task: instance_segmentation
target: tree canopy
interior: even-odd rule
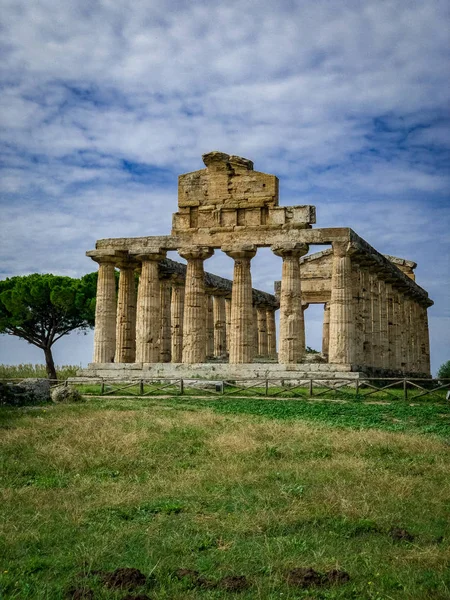
[[[48,378],[57,379],[51,348],[54,343],[62,337],[77,329],[86,329],[94,326],[97,273],[91,273],[79,279],[49,274],[35,274],[24,276],[16,276],[0,281],[0,333],[17,336],[44,350]]]
[[[450,380],[450,360],[442,364],[439,369],[437,374],[438,378],[444,379],[449,378]]]

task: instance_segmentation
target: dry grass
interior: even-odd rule
[[[222,598],[229,594],[215,590],[191,590],[170,575],[178,567],[194,568],[211,577],[232,573],[244,573],[253,583],[250,591],[242,593],[241,598],[312,597],[309,591],[294,590],[284,582],[286,569],[304,565],[324,570],[340,566],[349,572],[352,580],[345,587],[315,590],[316,598],[430,599],[447,597],[449,582],[444,570],[449,564],[449,445],[431,436],[402,434],[376,430],[336,429],[328,425],[260,419],[250,416],[217,414],[206,409],[167,410],[167,402],[113,401],[76,406],[55,406],[16,413],[2,432],[0,443],[2,461],[1,500],[4,517],[1,527],[4,572],[0,576],[5,598],[60,598],[82,567],[96,569],[135,566],[149,573],[153,568],[160,584],[151,592],[151,598]],[[388,532],[392,526],[402,527],[415,534],[414,544],[393,541]],[[120,598],[92,581],[99,598]]]

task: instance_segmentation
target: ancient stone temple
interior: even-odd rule
[[[126,376],[210,376],[214,373],[223,378],[267,374],[344,373],[430,375],[427,310],[433,303],[414,279],[414,262],[381,254],[349,228],[315,228],[316,214],[314,205],[279,206],[278,180],[275,176],[255,171],[250,160],[213,151],[202,157],[206,168],[179,176],[178,211],[173,216],[172,235],[99,240],[87,255],[99,264],[93,363],[89,367],[90,374]],[[266,246],[282,259],[281,280],[275,284],[275,296],[253,289],[251,264],[257,250]],[[312,302],[324,305],[322,355],[314,362],[307,361],[305,355],[305,318],[307,308]],[[234,262],[233,282],[205,272],[205,264],[215,251],[225,252]],[[167,251],[177,251],[187,265],[166,259]],[[324,251],[308,255],[310,245],[324,245]],[[278,341],[276,336],[275,311],[280,308]],[[120,271],[117,293],[115,271]]]

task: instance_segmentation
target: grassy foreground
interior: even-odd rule
[[[0,408],[1,495],[0,548],[0,599],[63,599],[68,598],[119,599],[144,594],[153,599],[294,598],[375,600],[408,599],[441,600],[450,598],[450,454],[449,407],[444,404],[395,406],[396,414],[385,404],[247,400],[144,399],[100,399],[78,404],[14,409]],[[350,581],[303,587],[294,584],[290,571],[308,566],[323,574],[335,568],[349,573]],[[106,586],[104,571],[133,566],[147,576],[147,582],[131,591]],[[245,576],[248,587],[238,593],[222,584],[226,576]],[[199,576],[177,578],[175,574],[180,567],[199,571]],[[402,432],[388,430],[400,424]]]

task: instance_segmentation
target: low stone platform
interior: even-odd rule
[[[156,378],[169,379],[203,379],[212,380],[277,379],[291,379],[295,380],[310,379],[326,379],[343,378],[356,379],[366,376],[365,373],[352,371],[351,365],[341,364],[315,363],[301,363],[293,365],[287,365],[275,363],[255,363],[245,364],[211,363],[188,364],[178,363],[115,363],[95,364],[91,363],[87,368],[79,371],[74,381],[82,379],[96,378],[115,379],[124,381]]]

